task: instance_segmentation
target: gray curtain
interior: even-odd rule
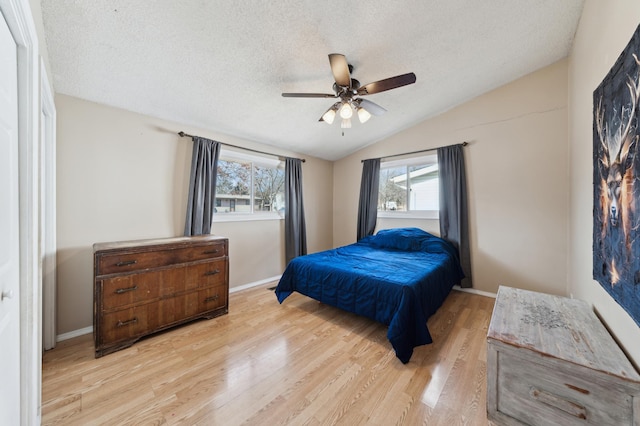
[[[372,235],[375,229],[377,220],[377,210],[379,186],[380,158],[364,160],[363,165],[359,200],[358,215],[357,241],[368,235]]]
[[[304,213],[302,183],[302,159],[286,158],[285,163],[285,255],[287,264],[295,257],[307,254],[306,231],[306,227]]]
[[[190,180],[184,234],[186,236],[210,234],[213,215],[215,207],[215,195],[218,159],[220,151],[220,143],[205,138],[193,137],[193,147]]]
[[[467,191],[466,177],[463,148],[462,144],[437,148],[439,175],[439,198],[440,206],[439,217],[441,238],[451,242],[459,251],[461,265],[466,277],[461,281],[461,287],[472,287],[469,237],[468,224]]]

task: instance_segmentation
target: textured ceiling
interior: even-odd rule
[[[42,0],[43,17],[55,92],[68,95],[251,140],[333,161],[506,83],[568,56],[584,0],[428,0],[380,1],[288,0],[266,1],[254,0],[220,1]],[[333,80],[327,54],[342,53],[354,67],[352,76],[364,84],[411,71],[417,75],[417,83],[366,97],[389,111],[362,124],[355,120],[343,137],[338,119],[330,126],[317,120],[334,103],[333,99],[282,98],[281,92],[311,92],[332,93]]]

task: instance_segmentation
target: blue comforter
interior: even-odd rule
[[[284,272],[276,289],[277,300],[282,303],[292,292],[296,291],[319,301],[372,319],[389,326],[387,336],[399,359],[405,364],[410,360],[414,347],[433,342],[427,327],[427,320],[442,304],[454,285],[459,283],[464,276],[458,260],[457,250],[448,242],[416,228],[399,228],[379,231],[375,236],[366,237],[354,244],[296,258],[291,261]]]

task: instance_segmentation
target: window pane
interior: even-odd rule
[[[251,212],[250,199],[251,163],[235,161],[229,161],[220,159],[218,163],[216,187],[216,213],[229,212]]]
[[[406,211],[407,207],[407,169],[405,165],[400,167],[380,169],[378,210],[383,211]]]
[[[409,171],[410,193],[409,210],[439,210],[439,192],[438,169],[437,164],[410,166]]]
[[[254,166],[254,212],[265,211],[284,211],[284,170],[279,168],[258,166]]]
[[[419,162],[414,158],[408,158],[404,165],[399,160],[393,161],[393,167],[380,168],[379,200],[378,211],[439,211],[439,185],[438,164],[430,158],[418,158]]]
[[[267,158],[234,151],[223,151],[218,162],[216,189],[215,213],[228,213],[247,214],[267,212],[277,212],[284,215],[284,162]]]

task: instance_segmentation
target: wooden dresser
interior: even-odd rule
[[[487,375],[487,402],[488,418],[496,425],[633,425],[640,426],[640,377],[586,302],[500,286],[488,332]]]
[[[211,318],[228,313],[229,272],[228,263],[228,239],[221,237],[208,235],[206,236],[186,237],[94,244],[94,330],[95,356],[99,357],[129,346],[143,336],[200,318]]]

